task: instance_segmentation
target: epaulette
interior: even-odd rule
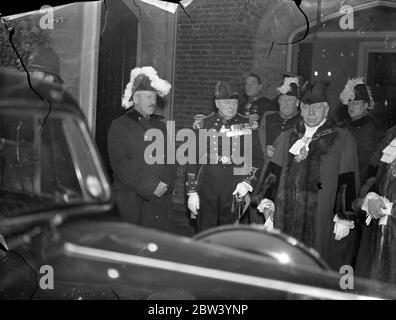
[[[193,129],[195,129],[195,130],[203,128],[204,120],[209,118],[216,114],[213,112],[208,115],[204,116],[198,116],[200,117],[194,116],[195,120],[193,124]]]

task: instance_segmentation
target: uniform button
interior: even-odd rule
[[[214,148],[215,151],[219,149],[215,148]]]
[[[235,151],[237,149],[234,148],[231,150]]]
[[[213,135],[213,138],[216,138],[216,135]]]
[[[213,144],[216,145],[217,144],[216,141],[213,141]]]
[[[155,216],[156,219],[160,218],[158,217],[160,216]]]

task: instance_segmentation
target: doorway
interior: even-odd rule
[[[374,52],[368,52],[367,65],[367,76],[366,74],[367,84],[370,86],[375,103],[376,102],[374,110],[377,115],[383,117],[386,123],[388,128],[396,124],[396,52]]]

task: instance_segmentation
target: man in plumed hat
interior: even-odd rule
[[[301,118],[299,109],[301,96],[301,78],[295,75],[285,74],[281,86],[277,88],[278,94],[278,99],[279,111],[268,111],[264,113],[258,131],[260,141],[265,161],[262,170],[258,185],[254,193],[253,202],[258,202],[256,200],[264,197],[274,201],[276,192],[279,182],[282,167],[281,151],[286,140],[288,132],[294,128],[296,124]],[[252,219],[257,218],[256,211],[254,208],[252,216]],[[262,222],[259,216],[257,222]]]
[[[108,149],[110,161],[114,174],[114,181],[113,188],[115,192],[118,210],[125,221],[136,224],[169,232],[169,224],[172,207],[171,197],[176,173],[174,164],[167,164],[165,155],[157,155],[164,161],[154,162],[144,157],[151,157],[145,153],[146,147],[152,143],[146,136],[146,131],[154,128],[161,130],[166,138],[166,126],[155,114],[157,103],[157,95],[162,97],[168,94],[171,87],[168,82],[159,78],[155,69],[149,66],[139,68],[135,68],[131,71],[130,80],[126,87],[121,106],[128,112],[113,121],[108,133]],[[165,145],[163,150],[167,150]]]
[[[342,126],[351,132],[356,139],[359,161],[360,183],[362,187],[361,193],[366,194],[374,183],[375,179],[371,178],[376,175],[376,166],[370,164],[373,156],[385,134],[384,126],[369,113],[374,107],[374,101],[369,87],[364,82],[362,76],[357,78],[349,79],[340,95],[340,100],[344,107],[347,106],[348,117],[342,122]]]
[[[187,181],[188,207],[192,213],[198,220],[198,231],[221,225],[235,223],[238,219],[241,212],[236,200],[243,200],[255,186],[263,160],[257,133],[258,122],[247,117],[237,113],[238,103],[238,94],[234,92],[230,82],[220,81],[216,83],[215,94],[215,104],[218,111],[195,121],[194,126],[197,137],[202,137],[202,133],[209,132],[208,139],[197,142],[197,147],[200,146],[196,163],[189,163],[187,167]],[[200,148],[204,144],[207,148]],[[244,162],[240,161],[242,156]]]
[[[301,101],[301,113],[303,119],[296,124],[295,129],[290,132],[283,154],[284,159],[283,168],[275,203],[274,222],[274,227],[296,238],[309,247],[316,249],[329,266],[338,271],[342,265],[351,265],[354,252],[354,236],[355,230],[354,221],[355,217],[352,206],[356,193],[358,184],[358,165],[355,139],[349,132],[338,127],[336,122],[327,117],[329,109],[326,93],[326,82],[318,81],[312,88],[308,85]],[[269,199],[263,199],[262,211],[268,208]]]

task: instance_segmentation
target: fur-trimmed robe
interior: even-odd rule
[[[310,144],[307,158],[297,163],[294,155],[287,151],[293,144],[304,135],[305,128],[303,120],[297,123],[296,128],[290,133],[289,142],[284,151],[284,164],[275,204],[274,227],[292,236],[318,251],[322,258],[328,263],[330,267],[338,271],[343,264],[351,264],[354,251],[355,230],[351,230],[348,236],[339,241],[334,240],[334,214],[338,215],[340,219],[352,220],[355,218],[352,208],[352,202],[355,198],[359,186],[358,175],[358,160],[355,140],[351,134],[345,130],[338,127],[334,121],[328,120],[320,127],[314,135]]]
[[[379,220],[373,219],[368,227],[364,222],[365,214],[362,225],[362,237],[360,245],[356,264],[355,273],[357,276],[379,280],[396,284],[396,176],[394,169],[392,175],[392,167],[395,168],[396,162],[392,164],[387,164],[379,161],[382,155],[382,151],[396,136],[396,126],[389,129],[384,139],[380,144],[376,153],[373,158],[373,165],[378,165],[377,182],[374,188],[375,192],[382,196],[384,196],[390,201],[394,203],[391,213],[393,214],[388,217],[387,224],[384,226],[379,225]]]

